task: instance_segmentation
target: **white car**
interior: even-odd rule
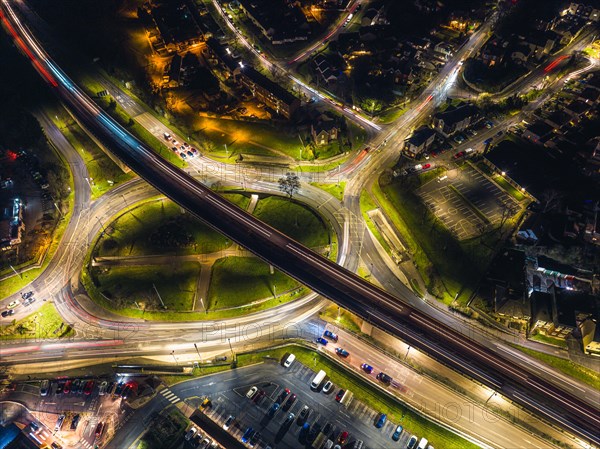
[[[10,302],[7,307],[8,309],[12,309],[18,306],[21,303],[17,300]]]
[[[104,381],[100,384],[99,389],[99,394],[100,396],[105,395],[108,386],[108,382],[106,381]]]
[[[197,429],[194,427],[193,427],[186,433],[185,437],[185,440],[188,441],[192,439],[197,432]]]
[[[250,399],[255,395],[258,390],[258,389],[255,385],[248,390],[246,397]]]
[[[294,354],[290,354],[285,360],[283,365],[285,368],[289,368],[294,361],[295,360],[295,356]]]

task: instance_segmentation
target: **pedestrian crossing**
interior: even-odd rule
[[[160,394],[168,401],[172,404],[176,404],[182,400],[176,395],[168,388],[163,390],[162,390]]]
[[[93,449],[94,446],[92,444],[85,440],[81,440],[77,443],[77,447],[79,447],[85,449]]]

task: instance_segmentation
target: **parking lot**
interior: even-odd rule
[[[502,220],[512,216],[518,212],[519,204],[507,193],[469,164],[465,164],[461,168],[448,171],[446,180],[434,180],[421,187],[417,192],[425,204],[459,240],[472,238],[478,235],[482,230],[499,225]]]
[[[288,370],[274,361],[258,367],[249,368],[244,375],[232,380],[230,388],[211,395],[212,407],[205,412],[213,419],[222,425],[231,414],[236,418],[229,430],[239,440],[249,426],[260,433],[260,440],[255,447],[264,449],[269,445],[273,448],[309,448],[313,446],[306,440],[306,432],[301,431],[304,421],[298,419],[300,412],[305,405],[311,409],[306,422],[314,429],[323,429],[328,422],[332,427],[327,436],[335,443],[342,432],[348,432],[349,436],[343,447],[352,447],[354,441],[362,440],[364,444],[363,448],[378,448],[391,446],[404,447],[410,436],[406,431],[402,434],[399,443],[392,442],[391,437],[397,425],[387,421],[380,430],[374,425],[379,413],[353,398],[349,393],[344,400],[345,406],[335,400],[339,388],[333,388],[329,394],[312,391],[309,385],[315,374],[310,368],[295,361]],[[287,388],[298,397],[287,410],[285,401],[273,417],[269,417],[269,410],[280,395]],[[260,398],[257,403],[246,397],[247,392],[254,386],[265,391],[264,397]],[[285,422],[290,413],[294,414],[293,422],[287,426]],[[315,432],[308,440],[312,441],[319,432]]]

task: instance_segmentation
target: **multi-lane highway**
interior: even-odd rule
[[[374,324],[401,338],[447,364],[493,388],[514,401],[537,412],[590,442],[600,443],[597,431],[600,425],[597,409],[590,405],[557,388],[539,376],[515,366],[505,358],[470,340],[412,308],[407,301],[402,301],[306,248],[228,202],[155,154],[123,129],[92,102],[53,62],[21,23],[5,0],[1,18],[9,32],[38,71],[89,131],[102,141],[124,162],[149,183],[213,227],[296,279]]]

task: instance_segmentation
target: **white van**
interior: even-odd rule
[[[420,441],[418,447],[418,449],[426,449],[428,444],[428,440],[427,439],[423,437]]]
[[[318,389],[325,378],[326,376],[326,372],[322,370],[316,374],[311,383],[311,389],[316,390]]]
[[[290,354],[285,360],[283,364],[283,365],[285,368],[289,368],[294,361],[295,360],[295,356],[294,354]]]

